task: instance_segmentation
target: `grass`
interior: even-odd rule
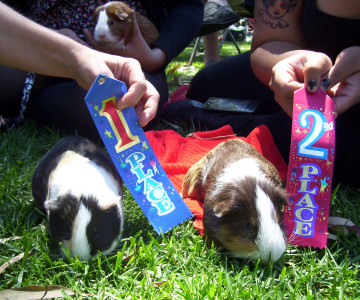
[[[5,289],[35,285],[45,286],[60,285],[73,290],[76,294],[65,298],[122,299],[355,299],[359,298],[360,279],[359,275],[360,263],[360,240],[354,235],[338,234],[338,240],[329,242],[328,249],[314,249],[289,246],[285,255],[280,261],[268,265],[236,259],[219,252],[212,246],[207,248],[205,239],[197,234],[190,221],[161,236],[157,235],[130,194],[125,190],[124,205],[127,226],[117,252],[106,258],[100,253],[90,261],[83,262],[76,259],[59,257],[56,247],[46,232],[46,221],[39,211],[33,205],[31,193],[31,178],[38,161],[62,136],[50,128],[38,127],[35,123],[27,122],[22,126],[7,132],[0,132],[0,238],[22,237],[0,243],[0,266],[21,253],[26,253],[23,258],[10,266],[0,274],[0,288]],[[360,225],[360,201],[359,191],[350,187],[340,186],[332,195],[331,211],[335,214],[349,219]],[[187,48],[169,67],[183,64],[191,56]],[[203,67],[200,56],[197,62],[199,68]]]

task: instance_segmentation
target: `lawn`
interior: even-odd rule
[[[63,297],[71,299],[91,298],[98,299],[279,299],[360,299],[360,239],[353,234],[338,233],[338,241],[329,241],[327,249],[314,249],[289,246],[284,257],[277,262],[264,265],[257,261],[245,261],[231,257],[212,246],[207,248],[205,239],[198,234],[189,221],[161,236],[157,235],[126,188],[124,199],[126,228],[116,253],[106,257],[101,254],[86,262],[71,258],[63,258],[59,256],[55,245],[48,237],[45,218],[33,205],[31,193],[31,178],[39,159],[63,136],[50,128],[38,127],[34,122],[26,122],[23,126],[0,133],[0,290],[32,286],[59,286],[70,289],[62,292]],[[351,220],[360,225],[360,192],[352,187],[340,186],[333,193],[331,201],[331,213]],[[191,48],[187,48],[168,68],[170,88],[175,89],[179,81],[189,76],[184,70],[177,71],[190,58]],[[231,43],[227,43],[222,51],[221,56],[233,55],[237,53]],[[198,56],[193,65],[198,69],[203,67],[202,56]],[[5,269],[1,268],[5,263],[22,254],[24,255]],[[248,48],[249,44],[241,44],[243,50]],[[159,123],[159,128],[169,125]],[[4,299],[0,291],[0,299]]]

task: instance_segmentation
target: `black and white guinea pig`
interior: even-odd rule
[[[153,23],[146,17],[135,11],[122,1],[113,1],[97,8],[93,15],[93,20],[96,24],[94,32],[94,37],[96,41],[102,44],[109,44],[115,48],[123,50],[133,34],[134,17],[135,17],[141,34],[148,45],[152,45],[159,37],[159,32]]]
[[[99,251],[106,255],[111,253],[116,247],[124,226],[124,220],[122,198],[122,181],[110,158],[103,150],[87,139],[80,137],[66,137],[58,142],[41,160],[35,171],[32,181],[32,192],[35,203],[47,216],[49,233],[56,243],[62,242],[63,246],[69,250],[71,256],[76,256],[82,260],[88,259]]]
[[[231,251],[234,256],[256,260],[260,258],[262,262],[276,261],[282,256],[286,249],[286,235],[281,227],[282,219],[281,207],[287,203],[285,191],[282,187],[281,180],[275,167],[266,159],[251,145],[239,139],[232,139],[220,144],[190,168],[185,177],[182,190],[182,196],[203,199],[204,203],[203,221],[204,231],[209,240]]]

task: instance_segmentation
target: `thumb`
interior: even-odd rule
[[[328,90],[334,86],[360,70],[360,63],[359,59],[354,59],[359,56],[359,47],[351,47],[344,50],[339,54],[333,67],[330,69],[328,79],[330,83]]]

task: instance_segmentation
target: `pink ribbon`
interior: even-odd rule
[[[292,133],[288,172],[286,189],[289,196],[289,205],[284,210],[284,225],[287,235],[289,244],[303,246],[325,248],[327,244],[327,231],[330,200],[335,149],[335,113],[333,100],[320,89],[314,93],[307,92],[305,87],[295,92],[294,97]]]

